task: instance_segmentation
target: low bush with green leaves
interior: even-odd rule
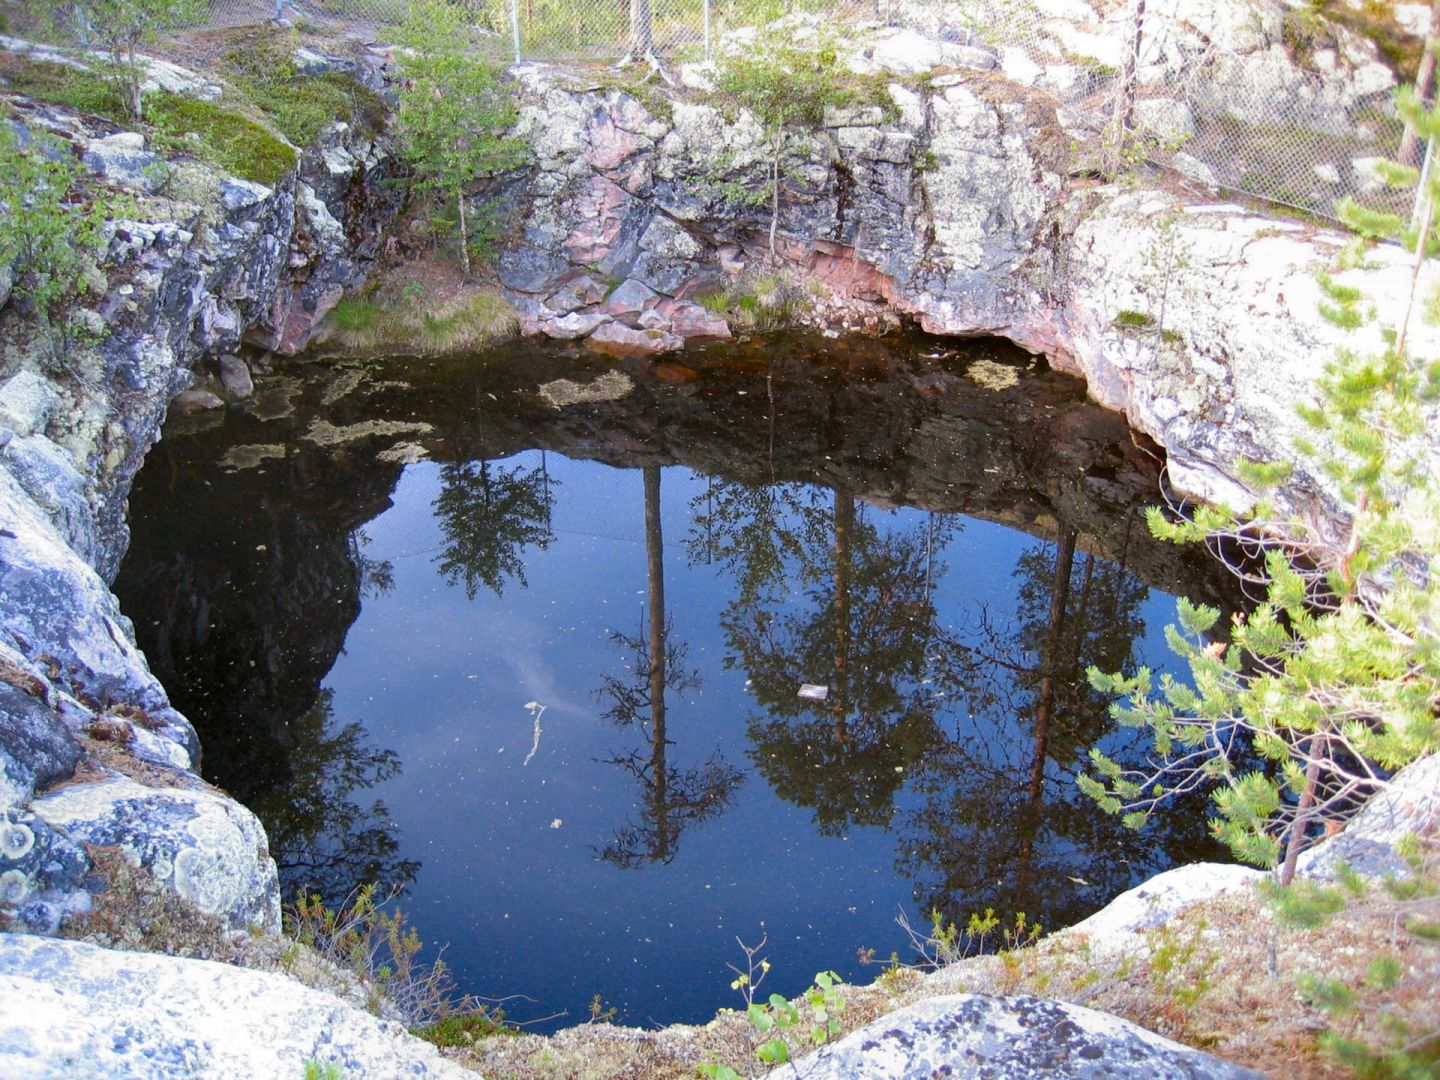
[[[503,69],[485,57],[463,10],[435,0],[416,0],[395,38],[406,50],[397,56],[402,80],[397,122],[400,151],[414,170],[413,190],[418,194],[433,193],[456,212],[461,260],[467,276],[471,270],[471,222],[467,219],[466,192],[478,179],[520,166],[529,157],[526,144],[505,134],[517,115],[512,95],[503,80]]]
[[[85,172],[68,145],[33,133],[22,147],[8,124],[0,124],[0,265],[11,268],[10,293],[42,323],[50,340],[52,358],[58,358],[84,326],[70,317],[69,303],[91,288],[103,288],[104,277],[97,267],[105,248],[104,222],[125,208],[125,199],[87,190],[83,182]]]
[[[811,986],[795,1003],[778,993],[772,993],[765,1000],[756,1000],[759,987],[772,968],[769,961],[759,955],[766,943],[763,937],[756,946],[748,946],[738,941],[746,959],[745,968],[730,965],[737,977],[730,984],[745,999],[747,1019],[756,1038],[753,1048],[754,1057],[766,1066],[777,1066],[791,1061],[792,1041],[801,1045],[821,1046],[840,1034],[842,1027],[840,1018],[846,1008],[843,980],[833,971],[818,972]],[[724,1063],[706,1062],[699,1066],[700,1073],[715,1080],[741,1080],[741,1074]]]
[[[350,75],[336,72],[312,75],[299,70],[293,58],[297,41],[293,32],[268,28],[249,32],[229,46],[222,55],[222,68],[227,80],[243,99],[258,108],[292,144],[302,147],[313,143],[326,125],[340,120],[373,131],[384,127],[387,111],[383,99]]]

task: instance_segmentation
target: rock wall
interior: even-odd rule
[[[142,135],[14,97],[11,131],[21,144],[45,133],[75,152],[102,184],[130,197],[134,211],[108,225],[103,286],[84,296],[81,316],[105,326],[104,337],[53,356],[34,323],[9,308],[0,319],[0,681],[0,915],[11,926],[50,934],[64,918],[107,902],[106,850],[139,868],[225,928],[279,928],[276,873],[261,826],[247,809],[197,778],[200,749],[192,728],[151,673],[108,586],[127,544],[126,495],[174,397],[193,381],[195,369],[224,361],[232,376],[246,370],[235,354],[245,344],[286,354],[298,351],[345,288],[362,281],[400,196],[386,148],[373,137],[337,123],[274,188],[239,180],[193,162],[165,162],[147,150]]]
[[[1293,406],[1313,395],[1315,376],[1342,343],[1361,351],[1380,345],[1374,327],[1347,339],[1319,316],[1316,271],[1334,269],[1346,236],[1307,224],[1262,217],[1191,183],[1101,184],[1082,176],[1075,141],[1089,138],[1046,93],[1005,81],[981,55],[972,69],[892,82],[882,105],[830,111],[822,128],[808,134],[802,163],[787,182],[778,217],[778,267],[804,283],[810,294],[809,320],[829,329],[878,329],[906,319],[937,335],[1003,335],[1087,381],[1092,396],[1164,446],[1177,493],[1244,508],[1255,500],[1233,469],[1237,457],[1290,459],[1300,466],[1283,499],[1332,530],[1335,505],[1324,483],[1290,448],[1301,427]],[[734,198],[735,191],[763,192],[768,168],[760,124],[701,93],[644,97],[533,66],[519,72],[525,99],[519,129],[535,146],[535,168],[502,192],[523,233],[500,257],[498,274],[527,332],[587,341],[609,351],[654,352],[675,348],[685,339],[731,332],[696,298],[738,287],[767,288],[769,207]],[[1409,285],[1409,258],[1397,248],[1380,248],[1338,278],[1373,297],[1383,323],[1394,326]],[[1416,320],[1410,332],[1417,351],[1435,347],[1440,337]],[[1421,295],[1438,280],[1429,263],[1421,272]]]

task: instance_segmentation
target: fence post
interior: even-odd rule
[[[1420,227],[1434,162],[1435,139],[1432,135],[1427,141],[1415,201],[1412,208],[1411,229],[1417,231]]]
[[[703,7],[704,60],[707,64],[713,62],[711,27],[711,0],[704,0]]]
[[[519,0],[511,0],[511,14],[514,62],[518,65],[521,61],[521,41],[520,18]]]

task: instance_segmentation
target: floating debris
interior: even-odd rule
[[[547,706],[536,701],[532,700],[524,706],[532,715],[534,723],[533,739],[532,746],[521,766],[528,766],[538,750],[542,731],[540,720]],[[553,828],[559,825],[552,825]]]
[[[798,697],[802,699],[816,701],[825,701],[828,697],[828,686],[824,685],[810,684],[802,684],[798,691]]]

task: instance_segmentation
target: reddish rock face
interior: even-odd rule
[[[730,329],[724,318],[694,303],[683,302],[675,305],[673,310],[669,312],[671,332],[682,338],[731,338]]]
[[[655,330],[638,330],[616,323],[606,323],[585,339],[587,344],[599,351],[619,356],[636,356],[649,355],[680,348],[684,342],[673,334]]]
[[[572,263],[583,265],[602,261],[608,255],[620,232],[625,218],[626,204],[633,198],[624,189],[602,176],[592,176],[588,189],[577,199],[576,212],[579,220],[561,246]]]

